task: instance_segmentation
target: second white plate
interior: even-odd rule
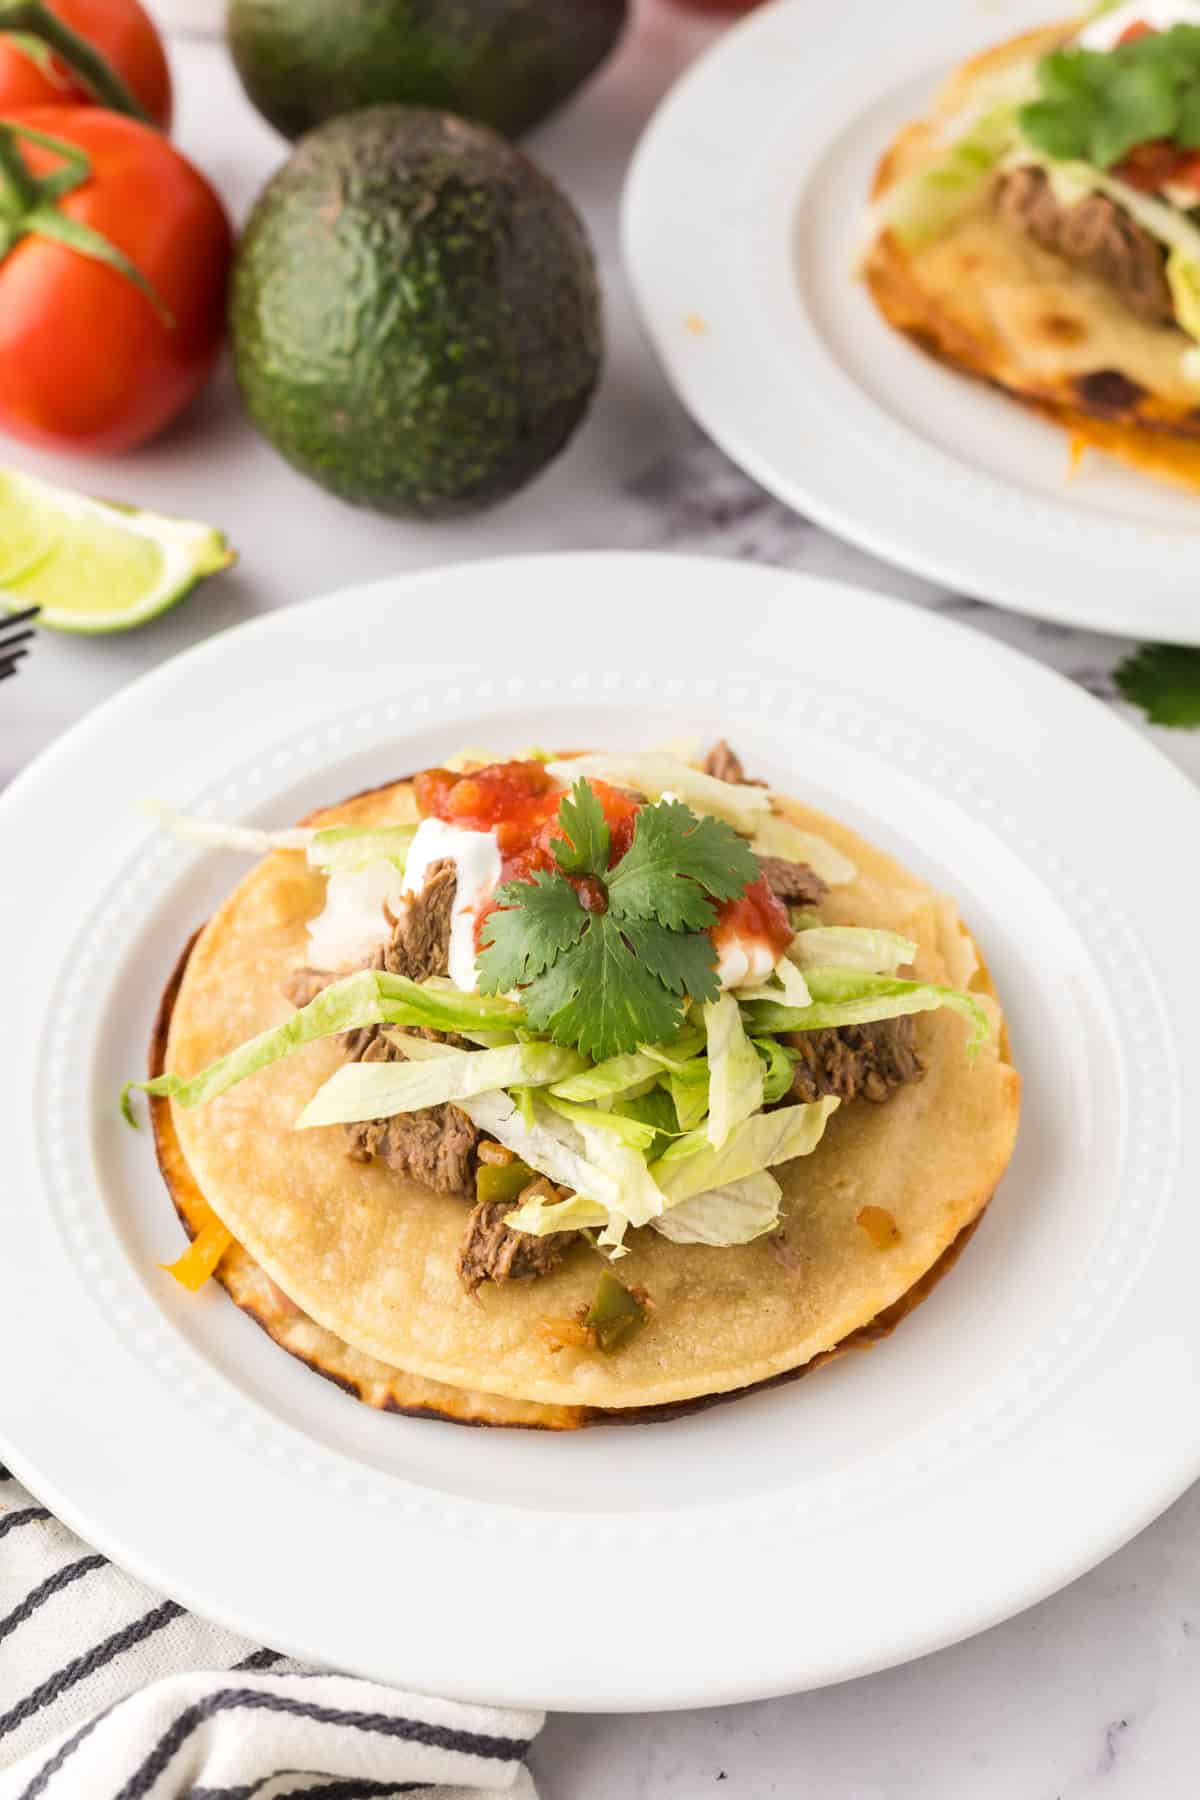
[[[1179,642],[1200,642],[1200,597],[1195,578],[1200,499],[1129,472],[1095,454],[1071,477],[1066,434],[1000,394],[934,363],[883,323],[854,272],[874,162],[900,125],[923,112],[940,77],[969,54],[1056,16],[1054,0],[1013,0],[1004,5],[928,0],[882,11],[873,0],[850,0],[815,19],[810,0],[780,0],[722,39],[668,97],[642,140],[629,177],[624,208],[624,251],[645,322],[670,379],[697,420],[735,460],[781,499],[870,551],[971,595],[1075,625]]]

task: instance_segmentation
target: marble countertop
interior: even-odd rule
[[[931,607],[1020,648],[1118,708],[1111,672],[1128,644],[1012,615],[888,567],[779,506],[703,438],[672,397],[639,332],[616,248],[621,174],[655,102],[715,31],[656,0],[644,0],[622,51],[581,99],[529,144],[580,204],[592,229],[606,286],[610,347],[605,382],[586,426],[543,480],[500,511],[450,526],[409,526],[347,509],[305,483],[256,440],[240,416],[228,372],[222,373],[192,415],[156,446],[122,462],[74,465],[5,444],[6,460],[109,496],[218,521],[241,551],[239,568],[157,623],[131,635],[90,640],[44,637],[21,678],[7,687],[0,723],[0,783],[93,707],[186,646],[257,613],[335,587],[404,569],[509,552],[581,547],[660,548],[758,560],[873,587],[909,604]],[[739,1800],[812,1793],[843,1800],[1175,1800],[1197,1792],[1196,1694],[1200,1689],[1200,1488],[1111,1560],[1052,1600],[966,1644],[894,1671],[814,1694],[721,1710],[657,1716],[551,1718],[532,1758],[544,1800],[693,1800],[709,1792]],[[241,215],[283,151],[244,102],[218,43],[177,36],[171,45],[180,99],[178,136]],[[1200,733],[1150,732],[1165,753],[1200,781]],[[1147,730],[1127,707],[1131,729]]]

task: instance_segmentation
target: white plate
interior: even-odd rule
[[[1200,498],[1132,474],[1096,454],[1069,480],[1067,435],[1002,395],[936,364],[884,324],[853,272],[872,170],[899,125],[921,114],[940,76],[969,54],[1055,16],[1054,0],[971,5],[967,0],[913,0],[903,7],[849,0],[815,14],[812,0],[780,0],[723,37],[675,88],[653,120],[636,153],[626,191],[623,224],[626,261],[650,336],[679,395],[710,435],[756,479],[790,505],[881,556],[969,594],[1069,623],[1174,641],[1200,642],[1200,598],[1195,577]]]
[[[717,561],[589,554],[467,565],[343,593],[245,625],[176,659],[81,724],[2,797],[7,1023],[0,1100],[4,1211],[0,1285],[0,1455],[81,1533],[157,1588],[275,1647],[420,1689],[498,1702],[616,1710],[731,1701],[828,1682],[913,1656],[983,1627],[1051,1591],[1115,1548],[1200,1474],[1200,1316],[1197,1312],[1200,992],[1190,919],[1200,883],[1200,804],[1186,781],[1131,731],[1061,679],[970,631],[843,586]],[[197,854],[154,832],[133,805],[147,791],[218,818],[285,823],[316,804],[435,762],[466,742],[510,749],[535,739],[638,747],[678,734],[729,735],[755,772],[841,815],[960,899],[996,974],[1027,1086],[1015,1164],[958,1270],[885,1346],[801,1382],[671,1424],[557,1435],[477,1430],[374,1414],[286,1357],[217,1291],[189,1298],[157,1270],[181,1245],[148,1142],[119,1119],[119,1084],[142,1068],[154,1004],[182,942],[240,875],[239,858]]]

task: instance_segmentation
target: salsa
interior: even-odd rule
[[[741,896],[722,905],[711,934],[719,953],[732,940],[765,942],[772,949],[774,961],[781,957],[794,936],[786,907],[769,887],[765,877],[759,877]]]
[[[510,761],[459,774],[440,767],[417,774],[413,786],[421,812],[465,829],[495,833],[501,856],[502,882],[531,879],[536,871],[555,869],[553,841],[566,836],[557,816],[565,792],[539,761]],[[739,897],[722,905],[711,934],[718,951],[731,940],[766,942],[777,960],[793,936],[786,908],[761,877]],[[640,800],[596,778],[589,783],[602,808],[611,833],[609,867],[615,866],[631,845]],[[580,897],[587,910],[598,910],[597,896],[590,892]],[[492,906],[481,907],[476,923],[477,936]],[[590,878],[571,878],[577,889]]]

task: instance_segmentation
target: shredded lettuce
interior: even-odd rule
[[[603,1111],[593,1105],[581,1104],[556,1098],[552,1093],[545,1097],[545,1104],[556,1113],[580,1126],[593,1126],[609,1132],[634,1149],[644,1152],[653,1145],[658,1134],[656,1127],[652,1124],[616,1111]]]
[[[531,1086],[544,1085],[581,1067],[582,1060],[576,1052],[550,1044],[528,1043],[487,1050],[450,1050],[449,1055],[398,1062],[357,1062],[344,1064],[317,1092],[296,1121],[297,1130],[396,1116],[522,1083]]]
[[[608,1227],[610,1215],[604,1206],[577,1193],[555,1203],[536,1198],[521,1205],[506,1216],[505,1223],[509,1229],[541,1237],[565,1230],[600,1229]]]
[[[140,807],[182,840],[206,848],[263,856],[277,850],[304,851],[311,866],[327,874],[336,869],[356,870],[377,859],[385,859],[401,870],[417,828],[415,823],[373,828],[347,826],[322,828],[302,827],[268,830],[218,822],[179,813],[158,799],[146,798]]]
[[[868,973],[893,974],[898,968],[912,963],[917,953],[917,944],[895,932],[869,928],[816,926],[799,929],[788,948],[787,956],[803,968],[846,968]]]
[[[645,1055],[658,1067],[670,1073],[683,1074],[704,1051],[706,1043],[706,1032],[698,1025],[688,1023],[671,1043],[643,1047],[640,1054]]]
[[[709,1090],[708,1142],[717,1150],[723,1146],[736,1126],[761,1109],[763,1102],[763,1069],[761,1060],[745,1032],[738,1003],[730,994],[724,994],[717,1001],[705,1003],[703,1010],[708,1042]]]
[[[614,1101],[628,1096],[649,1080],[656,1079],[661,1072],[661,1065],[653,1057],[639,1051],[616,1056],[593,1066],[566,1080],[555,1084],[552,1091],[560,1099],[576,1102]]]
[[[661,752],[641,753],[594,753],[550,763],[547,770],[554,779],[568,786],[580,779],[597,779],[619,787],[628,787],[655,802],[668,792],[700,815],[711,815],[725,820],[744,832],[753,831],[758,820],[772,809],[770,797],[766,789],[721,781],[670,755]]]
[[[122,1105],[134,1089],[175,1100],[188,1109],[206,1103],[254,1073],[287,1056],[305,1044],[327,1036],[384,1022],[388,1015],[380,987],[381,976],[372,971],[364,971],[329,986],[284,1023],[253,1038],[188,1079],[169,1073],[148,1082],[126,1083]]]
[[[754,822],[751,846],[758,856],[774,856],[806,864],[829,886],[848,884],[856,878],[857,870],[852,861],[826,839],[803,830],[782,815],[773,814],[766,817],[760,817]]]
[[[1200,341],[1200,257],[1194,257],[1177,247],[1171,250],[1167,258],[1166,272],[1174,306],[1176,319],[1181,328],[1194,339]]]
[[[812,1000],[801,969],[792,959],[790,946],[788,953],[779,959],[767,981],[735,989],[737,999],[744,1003],[753,1000],[766,1000],[791,1006],[807,1006]]]
[[[673,1073],[667,1077],[669,1091],[674,1104],[680,1131],[689,1134],[705,1120],[709,1105],[709,1075],[707,1062],[699,1059],[694,1066],[695,1074],[684,1075]]]
[[[809,970],[808,980],[814,1003],[807,1008],[793,1009],[760,1002],[747,1007],[752,1031],[773,1033],[821,1029],[839,1026],[866,1024],[913,1013],[945,1007],[963,1014],[974,1026],[967,1053],[974,1055],[991,1032],[990,1020],[984,1007],[971,995],[947,987],[842,969]]]
[[[331,827],[316,831],[307,847],[309,865],[328,875],[337,872],[356,872],[377,861],[386,862],[402,874],[417,828],[415,823],[379,828]]]
[[[720,1150],[714,1149],[700,1131],[677,1140],[651,1168],[651,1173],[666,1197],[668,1207],[715,1188],[722,1187],[814,1150],[822,1137],[828,1119],[839,1103],[831,1096],[809,1105],[797,1105],[757,1114],[736,1127]]]
[[[878,218],[907,246],[918,249],[945,231],[979,199],[994,168],[1017,138],[1017,114],[1014,105],[1000,105],[976,119],[964,134],[946,146],[934,160],[896,183],[883,197]]]
[[[475,1124],[522,1158],[530,1167],[602,1209],[606,1219],[616,1215],[637,1225],[644,1224],[663,1210],[665,1198],[650,1175],[644,1158],[599,1127],[580,1125],[555,1114],[531,1092],[527,1117],[507,1094],[496,1092],[465,1099],[458,1103]],[[567,1223],[540,1227],[522,1223],[517,1229],[541,1231],[568,1228]]]
[[[651,1221],[653,1228],[675,1243],[707,1245],[721,1247],[747,1243],[773,1230],[778,1224],[781,1189],[777,1180],[766,1170],[695,1196],[669,1208],[662,1216]]]
[[[314,829],[299,827],[275,831],[225,824],[179,813],[155,798],[146,798],[140,804],[142,809],[182,840],[204,848],[229,850],[254,855],[264,855],[276,850],[307,851],[317,834]]]
[[[651,1127],[656,1134],[668,1140],[680,1135],[681,1129],[673,1099],[665,1086],[656,1083],[654,1087],[643,1094],[628,1097],[613,1103],[612,1111],[626,1118]],[[662,1077],[662,1083],[670,1079]]]
[[[506,1000],[459,994],[454,999],[434,993],[407,978],[366,969],[332,984],[283,1023],[248,1041],[189,1078],[167,1073],[149,1082],[130,1082],[123,1091],[122,1106],[128,1116],[128,1095],[133,1089],[173,1099],[187,1109],[214,1099],[244,1079],[314,1040],[376,1024],[408,1025],[453,1032],[506,1016],[516,1023],[524,1022],[523,1010]]]
[[[772,1105],[784,1097],[792,1087],[794,1075],[794,1057],[798,1053],[790,1052],[774,1038],[760,1037],[751,1040],[764,1064],[763,1085],[763,1105]]]

